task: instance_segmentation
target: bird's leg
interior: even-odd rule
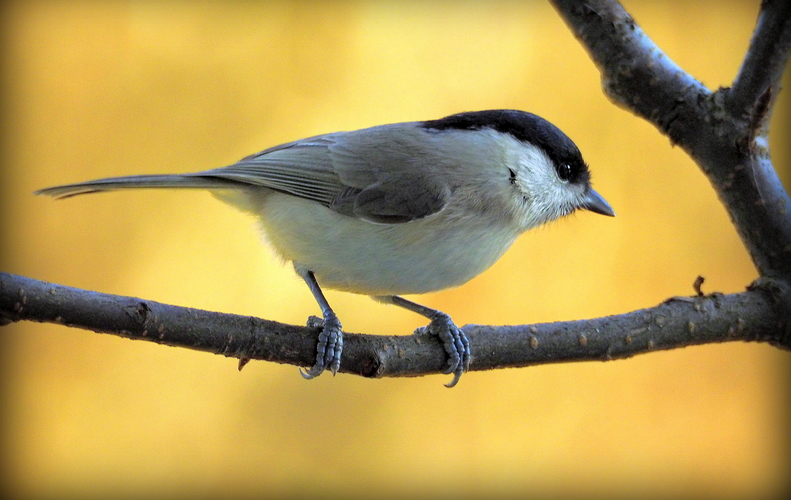
[[[322,331],[319,335],[316,351],[316,361],[312,368],[305,371],[300,368],[301,375],[308,380],[314,378],[328,368],[335,374],[339,370],[343,344],[342,326],[337,316],[328,303],[312,271],[296,267],[296,272],[303,278],[321,309],[323,317],[322,324]],[[316,325],[309,319],[308,326]]]
[[[462,374],[469,369],[471,354],[469,342],[464,332],[454,324],[449,315],[442,312],[413,302],[396,295],[390,296],[379,296],[373,297],[379,301],[396,305],[426,317],[432,321],[424,328],[430,333],[437,336],[441,341],[448,356],[448,363],[442,372],[448,374],[453,373],[454,377],[446,386],[451,388],[457,384]]]

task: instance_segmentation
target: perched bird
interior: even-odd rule
[[[343,340],[341,324],[319,286],[368,295],[382,302],[398,305],[431,319],[426,330],[439,337],[449,358],[442,373],[455,374],[448,387],[454,386],[469,367],[471,353],[467,337],[446,314],[402,298],[399,294],[419,294],[461,285],[493,265],[522,232],[582,209],[614,217],[612,207],[591,187],[589,170],[574,142],[558,128],[539,116],[518,110],[489,110],[461,113],[435,120],[399,123],[346,132],[329,133],[276,146],[247,157],[230,166],[193,173],[115,177],[47,188],[36,193],[62,198],[82,194],[131,188],[198,188],[211,190],[221,199],[255,215],[272,246],[281,257],[291,262],[317,301],[323,315],[323,327],[318,339],[315,364],[302,375],[313,379],[328,368],[334,373],[340,368]]]

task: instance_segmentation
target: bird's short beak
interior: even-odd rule
[[[581,207],[582,208],[595,213],[608,216],[615,217],[615,212],[604,198],[592,189],[588,189],[585,198]]]

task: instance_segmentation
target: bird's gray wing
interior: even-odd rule
[[[330,206],[333,210],[378,223],[401,223],[423,218],[440,211],[447,204],[450,192],[447,186],[439,181],[430,159],[437,161],[436,155],[428,154],[432,150],[431,145],[423,143],[429,137],[423,130],[410,123],[403,123],[370,128],[365,130],[346,133],[329,146],[335,171],[346,188],[335,198]]]
[[[280,145],[249,156],[230,166],[194,173],[189,176],[219,178],[244,184],[267,187],[279,191],[312,200],[329,206],[335,198],[345,187],[334,170],[329,147],[334,141],[333,134],[328,134]]]
[[[414,127],[409,124],[397,124],[350,132],[343,132],[318,136],[277,146],[249,156],[230,166],[196,173],[191,175],[219,178],[250,185],[262,186],[318,202],[339,213],[379,223],[401,223],[422,218],[440,211],[447,202],[449,191],[433,182],[426,156],[418,146],[404,134],[414,134]]]
[[[353,216],[373,222],[387,224],[408,222],[426,217],[440,211],[446,205],[449,193],[441,190],[428,189],[426,183],[418,176],[409,176],[406,175],[376,183],[363,189],[348,187],[337,196],[328,207],[342,214]]]

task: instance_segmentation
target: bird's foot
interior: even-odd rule
[[[454,375],[452,381],[445,386],[450,388],[455,386],[464,372],[468,371],[471,357],[470,345],[467,337],[463,331],[453,323],[452,319],[446,314],[437,310],[436,313],[432,315],[430,324],[426,327],[424,327],[424,331],[437,336],[441,341],[448,356],[448,360],[447,365],[443,368],[442,373]]]
[[[301,374],[305,379],[312,379],[323,373],[325,369],[329,369],[335,375],[339,369],[342,351],[343,349],[343,336],[341,323],[333,311],[329,310],[324,313],[324,319],[312,316],[308,319],[307,325],[310,327],[321,327],[323,331],[319,334],[316,352],[317,352],[315,364],[308,370],[299,369]]]

